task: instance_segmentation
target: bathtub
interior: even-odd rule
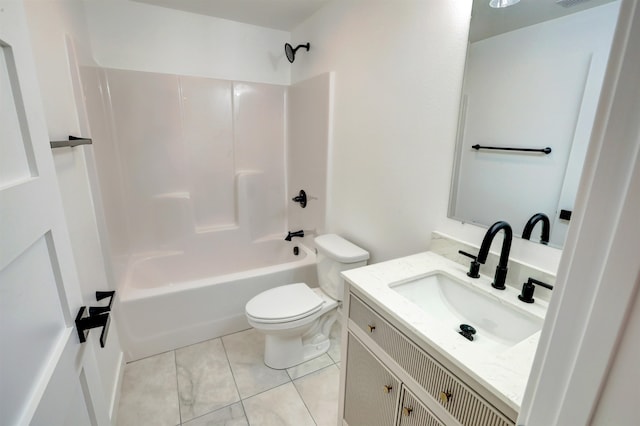
[[[121,286],[117,308],[119,330],[127,361],[131,361],[249,328],[244,312],[246,302],[260,292],[280,285],[297,282],[304,282],[313,287],[317,286],[315,253],[304,245],[278,240],[267,240],[239,247],[228,247],[213,249],[213,245],[177,252],[163,252],[140,257],[130,263]],[[299,255],[295,256],[292,249],[299,246]]]

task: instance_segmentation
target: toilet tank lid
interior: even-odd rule
[[[344,263],[354,263],[369,259],[369,253],[365,250],[361,248],[341,237],[335,234],[326,234],[316,237],[314,240],[319,251],[323,254],[337,261]]]

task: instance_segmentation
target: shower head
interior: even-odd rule
[[[297,47],[293,48],[291,44],[287,43],[285,43],[285,52],[286,56],[290,63],[293,63],[295,59],[295,54],[298,49],[302,47],[306,48],[308,52],[310,48],[310,43],[302,44],[298,45]]]

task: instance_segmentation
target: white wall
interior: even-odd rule
[[[25,0],[24,4],[26,9],[31,39],[50,137],[60,140],[66,139],[69,134],[78,135],[81,129],[77,113],[69,67],[69,62],[67,52],[68,39],[72,40],[78,61],[82,64],[90,64],[92,60],[91,46],[89,42],[89,31],[86,24],[83,5],[79,0],[51,1]]]
[[[87,21],[95,60],[100,66],[119,69],[133,70],[277,84],[289,84],[291,67],[284,54],[284,43],[289,41],[289,32],[276,30],[124,0],[86,1]]]
[[[370,251],[375,262],[427,249],[431,233],[446,215],[459,101],[466,49],[471,0],[431,1],[374,1],[338,0],[330,3],[292,31],[292,43],[311,42],[310,52],[298,55],[292,67],[292,83],[329,71],[335,72],[334,119],[330,152],[328,230],[341,234]]]

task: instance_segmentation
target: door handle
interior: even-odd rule
[[[80,342],[81,343],[85,343],[90,329],[97,328],[102,328],[100,339],[101,348],[104,348],[105,346],[110,323],[110,316],[109,312],[100,314],[86,316],[87,310],[85,306],[82,306],[79,311],[76,317],[75,322]]]
[[[96,291],[96,301],[100,301],[106,298],[109,298],[108,306],[93,306],[89,307],[89,316],[110,312],[115,294],[115,291]]]

